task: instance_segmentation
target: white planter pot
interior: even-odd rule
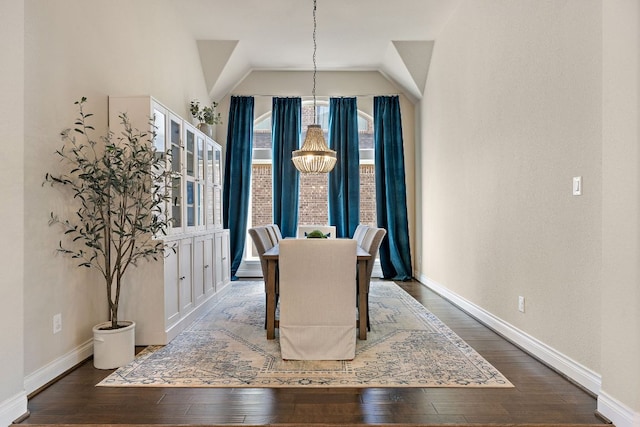
[[[125,365],[133,361],[135,354],[135,322],[131,321],[121,321],[119,325],[128,325],[125,327],[113,330],[109,329],[100,329],[110,326],[111,322],[103,322],[93,327],[94,363],[94,367],[98,369],[114,369]]]
[[[197,127],[198,127],[198,129],[211,138],[213,138],[213,125],[211,125],[204,123],[199,123]]]

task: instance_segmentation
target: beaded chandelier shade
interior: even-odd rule
[[[336,163],[336,151],[330,150],[325,140],[321,126],[317,124],[308,125],[306,136],[302,148],[292,152],[292,160],[296,169],[303,173],[328,173],[333,169]],[[316,39],[316,28],[317,24],[316,15],[316,0],[313,0],[313,43],[314,47],[313,56],[313,88],[312,92],[313,96],[314,114],[316,110],[316,76],[317,72],[316,57],[317,46]]]
[[[292,159],[296,169],[303,173],[326,173],[330,171],[334,168],[336,161],[336,152],[329,149],[325,141],[321,125],[313,124],[308,126],[306,137],[301,149],[293,152]]]

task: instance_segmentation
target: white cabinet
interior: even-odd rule
[[[152,122],[155,129],[154,145],[158,151],[171,153],[167,161],[167,168],[173,171],[174,175],[168,189],[171,201],[165,206],[164,213],[172,219],[170,234],[191,233],[206,229],[222,229],[222,150],[219,144],[150,96],[134,96],[132,97],[109,97],[109,121],[111,130],[115,131],[121,126],[119,115],[126,112],[134,128],[141,130],[150,129]]]
[[[207,138],[205,141],[205,148],[206,152],[205,157],[205,178],[206,184],[205,188],[206,194],[205,203],[207,228],[222,229],[222,154],[220,145],[216,143],[212,140]]]
[[[194,253],[193,270],[193,279],[194,299],[195,305],[200,305],[204,300],[212,295],[215,291],[215,285],[214,278],[215,274],[214,243],[214,235],[210,233],[193,238],[195,239],[193,249]]]
[[[180,317],[179,280],[179,256],[177,250],[165,249],[164,268],[164,290],[164,316],[165,328],[170,328],[180,321]],[[134,310],[131,314],[132,318],[139,316]],[[141,329],[138,325],[137,329]]]
[[[230,283],[230,266],[229,251],[230,253],[229,244],[229,230],[224,230],[215,233],[214,237],[216,257],[215,258],[216,263],[215,270],[215,280],[216,292],[220,291]]]
[[[193,260],[193,239],[189,238],[180,239],[179,248],[179,280],[178,284],[179,290],[180,312],[181,317],[184,317],[190,313],[194,307],[194,294],[192,273],[194,265]]]
[[[155,128],[156,134],[153,143],[158,151],[170,152],[166,167],[175,173],[166,189],[171,196],[162,213],[172,219],[172,226],[167,235],[161,238],[168,244],[165,257],[154,262],[142,263],[126,274],[120,309],[120,318],[136,321],[136,345],[166,344],[198,317],[206,312],[218,298],[221,292],[230,282],[229,247],[229,231],[222,229],[222,151],[220,145],[151,97],[147,96],[109,97],[109,116],[110,130],[119,135],[120,114],[126,113],[134,128],[141,130]]]

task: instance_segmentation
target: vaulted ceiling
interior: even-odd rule
[[[434,42],[450,16],[462,0],[317,0],[317,71],[365,71],[377,70],[414,98],[422,98]],[[206,83],[211,97],[216,100],[227,94],[253,70],[313,70],[313,0],[175,0],[176,15],[184,19],[197,43]]]

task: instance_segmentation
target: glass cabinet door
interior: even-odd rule
[[[222,192],[220,186],[216,186],[214,189],[214,223],[217,228],[221,228],[223,223],[222,214]]]
[[[214,153],[214,221],[216,228],[223,228],[222,199],[222,153],[221,146],[216,143]]]
[[[196,209],[197,191],[195,179],[196,173],[195,167],[196,145],[196,139],[195,130],[189,126],[185,126],[185,149],[186,171],[185,177],[186,183],[186,227],[195,227],[196,223]]]
[[[221,146],[212,140],[207,140],[207,150],[206,154],[207,164],[206,168],[207,184],[206,192],[207,192],[206,202],[207,226],[218,229],[222,227],[222,171]]]
[[[195,171],[194,167],[195,159],[195,131],[187,127],[185,131],[186,149],[185,155],[186,157],[186,172],[187,176],[191,178],[195,178]]]
[[[155,134],[154,141],[153,141],[155,150],[159,154],[164,154],[168,147],[166,145],[166,116],[164,112],[154,107],[153,112],[153,119]]]
[[[170,160],[171,164],[172,177],[171,194],[171,209],[172,225],[173,229],[182,228],[182,155],[181,140],[182,128],[181,124],[182,122],[179,118],[171,116],[169,126],[170,146],[171,156]]]
[[[215,146],[215,150],[214,173],[214,184],[218,185],[222,185],[221,178],[222,163],[221,156],[221,148],[220,146],[216,144]]]
[[[155,152],[156,159],[160,158],[165,155],[167,149],[166,140],[166,115],[164,111],[159,109],[154,105],[152,113],[154,132],[153,145]],[[167,203],[163,203],[160,207],[161,211],[158,216],[166,218],[168,214],[168,208]],[[162,181],[155,183],[160,186],[162,193],[165,194],[167,190],[167,182]],[[169,166],[166,159],[160,167],[163,173]]]
[[[202,228],[205,224],[205,154],[206,147],[204,134],[189,124],[185,124],[185,156],[186,168],[185,173],[186,195],[186,228],[197,229]]]
[[[205,156],[205,152],[206,148],[205,139],[203,135],[199,134],[197,137],[197,172],[196,177],[199,181],[203,181],[205,178],[205,163],[206,159]]]
[[[195,217],[196,226],[200,227],[204,225],[204,206],[205,190],[204,181],[198,181],[196,184],[196,219]]]
[[[186,184],[186,218],[187,222],[186,223],[187,227],[193,227],[195,223],[195,217],[194,219],[195,212],[194,208],[195,200],[195,183],[192,181],[187,181]]]
[[[205,225],[204,211],[205,209],[205,159],[206,149],[205,138],[203,134],[199,133],[197,136],[196,153],[196,162],[197,166],[196,177],[197,192],[196,205],[196,226],[200,227]]]
[[[214,220],[214,209],[213,205],[214,195],[214,187],[211,185],[207,185],[206,188],[206,223],[209,228],[213,227],[215,223]]]
[[[208,228],[212,228],[214,225],[214,216],[213,212],[214,188],[213,174],[214,166],[214,142],[210,140],[206,140],[206,165],[205,169],[206,183],[206,195],[205,199],[206,207],[206,224]]]

